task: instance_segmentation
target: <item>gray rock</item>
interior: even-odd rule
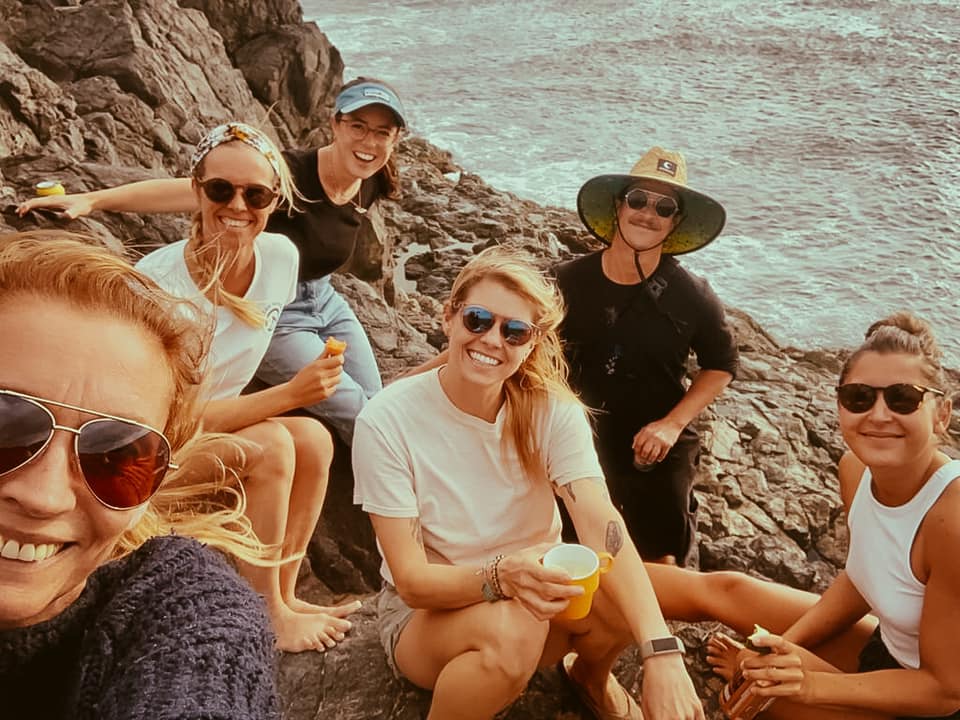
[[[86,232],[129,254],[186,236],[187,217],[102,214],[72,222],[46,213],[18,219],[12,208],[42,179],[59,179],[71,190],[95,189],[150,177],[185,174],[191,149],[207,129],[230,118],[268,125],[285,145],[319,145],[329,136],[329,112],[343,80],[340,54],[314,24],[304,24],[296,0],[92,0],[67,7],[48,1],[0,0],[0,207],[0,231],[57,227]],[[735,308],[727,308],[743,359],[741,376],[697,422],[705,444],[697,479],[699,560],[703,570],[734,569],[819,592],[843,565],[848,535],[836,488],[836,463],[843,453],[832,392],[845,353],[782,347],[750,317]],[[571,210],[542,206],[496,189],[456,165],[450,153],[410,135],[398,147],[403,196],[368,214],[353,261],[334,281],[366,326],[385,378],[390,379],[433,355],[444,343],[439,318],[453,279],[464,263],[483,247],[500,242],[528,249],[545,268],[598,246]],[[418,718],[424,715],[430,696],[389,675],[377,637],[370,598],[379,583],[379,561],[369,520],[352,503],[353,482],[347,449],[338,446],[324,513],[308,551],[315,573],[303,576],[303,592],[326,603],[353,593],[367,599],[347,642],[331,653],[288,656],[280,661],[286,718]],[[537,674],[526,694],[503,716],[534,719],[578,717],[578,708],[552,668]],[[693,650],[686,659],[712,719],[719,717],[715,696],[720,684],[703,662],[702,646],[715,624],[676,627]],[[639,689],[639,664],[632,648],[617,665],[618,677],[635,692]],[[950,425],[954,449],[960,436],[960,417]]]

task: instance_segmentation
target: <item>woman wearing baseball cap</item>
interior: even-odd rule
[[[295,208],[283,203],[272,215],[266,229],[289,236],[300,252],[300,267],[296,298],[282,312],[272,341],[256,376],[271,387],[285,383],[323,354],[326,337],[335,337],[348,343],[339,382],[326,398],[304,408],[331,425],[346,443],[351,444],[355,417],[371,396],[383,386],[369,340],[352,309],[330,283],[330,275],[350,261],[364,216],[379,199],[398,197],[398,177],[393,154],[406,124],[405,111],[397,92],[382,80],[360,77],[345,84],[335,100],[335,112],[331,118],[332,142],[320,148],[284,150],[283,154],[298,189]],[[140,212],[196,212],[197,200],[188,177],[168,180],[149,180],[93,192],[34,198],[19,205],[20,214],[42,208],[61,210],[71,219],[97,211]],[[331,373],[339,369],[339,358],[329,358]]]

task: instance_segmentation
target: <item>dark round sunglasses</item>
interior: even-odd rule
[[[471,334],[483,335],[493,328],[499,318],[500,322],[500,333],[505,342],[514,346],[521,346],[527,344],[540,331],[536,326],[522,320],[504,318],[479,305],[471,305],[461,308],[461,318],[464,326]]]
[[[837,386],[837,394],[839,405],[851,413],[860,414],[865,413],[873,408],[880,394],[882,394],[886,405],[892,412],[902,415],[908,415],[914,413],[922,403],[927,393],[943,396],[944,392],[940,390],[910,383],[897,383],[882,388],[860,383],[849,383]]]
[[[19,469],[39,457],[48,446],[56,429],[74,434],[74,450],[86,485],[97,500],[106,507],[118,510],[134,508],[149,500],[159,488],[168,469],[177,468],[170,463],[171,449],[168,440],[158,431],[138,422],[8,390],[0,390],[0,477]],[[69,409],[97,416],[76,428],[58,425],[47,405]]]
[[[672,197],[640,188],[633,188],[624,195],[624,200],[629,207],[633,210],[643,210],[648,204],[652,204],[654,210],[658,216],[665,218],[671,217],[679,211],[679,205],[677,200]]]
[[[219,178],[211,178],[206,180],[196,180],[206,196],[210,201],[220,204],[226,204],[232,201],[238,191],[242,192],[242,197],[249,208],[259,210],[266,208],[277,196],[277,191],[266,186],[257,184],[241,185],[236,185],[225,179]]]

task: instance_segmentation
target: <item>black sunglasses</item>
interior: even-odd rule
[[[522,346],[528,343],[539,332],[539,328],[523,320],[504,318],[479,305],[470,305],[462,308],[461,317],[464,327],[473,334],[483,335],[493,328],[499,318],[500,322],[500,333],[505,342],[514,346]]]
[[[48,446],[56,429],[74,434],[74,450],[86,485],[97,500],[106,507],[119,510],[134,508],[149,500],[159,488],[167,470],[177,468],[170,461],[171,449],[168,441],[160,432],[142,423],[8,390],[0,390],[0,477],[23,467],[41,455]],[[76,428],[59,425],[46,404],[98,416]]]
[[[926,394],[931,392],[942,397],[945,393],[940,390],[910,383],[898,383],[883,387],[877,387],[859,383],[849,383],[837,386],[837,395],[840,406],[852,413],[860,414],[865,413],[872,409],[879,395],[882,394],[886,405],[892,412],[902,415],[909,415],[916,411],[922,403]]]
[[[643,210],[648,204],[652,204],[655,211],[660,217],[669,218],[678,212],[679,206],[677,200],[672,197],[640,188],[633,188],[624,195],[624,200],[629,207],[633,210]]]
[[[205,180],[196,179],[198,184],[210,201],[220,204],[226,204],[232,201],[238,190],[242,193],[243,199],[249,208],[259,210],[266,208],[278,196],[276,190],[259,184],[241,185],[236,185],[227,180],[220,178],[213,178]]]

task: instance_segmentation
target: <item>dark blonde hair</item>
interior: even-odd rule
[[[244,322],[254,327],[262,327],[265,321],[264,315],[257,305],[224,289],[221,280],[222,273],[236,260],[235,252],[219,247],[218,236],[207,237],[203,229],[202,214],[199,210],[193,215],[188,242],[188,256],[198,272],[197,285],[215,306],[225,307]],[[269,146],[270,151],[277,160],[279,172],[274,184],[280,199],[280,205],[295,209],[295,200],[299,195],[285,159],[271,139],[264,133],[260,133],[261,141]],[[207,153],[197,163],[193,172],[193,182],[197,183],[203,176]],[[215,146],[208,152],[214,152],[218,147],[242,141],[232,140]],[[245,145],[251,149],[260,152],[250,144]]]
[[[384,167],[379,172],[381,185],[380,189],[384,197],[395,200],[400,198],[399,172],[396,160],[396,152],[392,151]],[[354,86],[365,83],[376,83],[388,87],[399,99],[399,94],[388,82],[372,77],[360,76],[342,85],[340,92]],[[337,112],[335,118],[337,122],[341,121],[343,113]],[[397,122],[398,132],[402,132],[402,125]]]
[[[60,231],[34,231],[0,236],[0,303],[16,296],[60,301],[87,312],[102,313],[137,326],[158,340],[163,349],[173,387],[167,421],[162,431],[169,441],[180,469],[169,474],[157,494],[149,501],[140,520],[120,537],[114,553],[119,556],[130,552],[151,537],[175,533],[188,536],[250,562],[260,562],[266,551],[256,538],[244,513],[244,494],[237,478],[226,471],[216,457],[216,446],[224,441],[218,436],[197,436],[199,416],[196,408],[203,380],[201,369],[206,350],[205,334],[180,309],[186,302],[172,297],[123,259],[90,239]]]
[[[565,314],[563,300],[556,285],[535,266],[532,256],[524,252],[495,245],[485,250],[467,263],[454,282],[446,309],[449,318],[464,301],[471,289],[482,281],[493,281],[528,301],[533,309],[533,322],[540,330],[530,353],[514,374],[505,381],[505,426],[504,441],[514,444],[522,467],[530,478],[547,478],[546,463],[541,450],[541,439],[536,436],[537,419],[545,410],[551,396],[582,404],[567,383],[568,369],[558,334],[558,328]]]
[[[866,332],[864,341],[850,356],[843,365],[840,375],[840,383],[843,383],[856,361],[866,352],[872,352],[884,354],[905,354],[922,359],[924,376],[931,387],[946,391],[947,379],[941,363],[942,353],[933,334],[931,326],[925,321],[906,311],[900,311],[872,324]]]

